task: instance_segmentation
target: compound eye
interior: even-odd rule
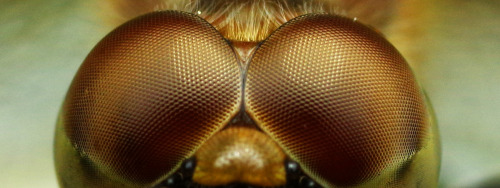
[[[264,41],[254,55],[247,69],[245,91],[245,104],[247,112],[255,119],[257,124],[279,144],[291,158],[298,162],[306,173],[315,178],[318,182],[327,187],[356,185],[376,177],[389,169],[394,169],[418,150],[429,126],[427,110],[420,89],[416,83],[413,75],[406,62],[393,46],[375,32],[351,19],[331,15],[317,14],[309,14],[292,20],[285,24]]]
[[[170,174],[204,142],[230,120],[238,110],[241,104],[241,78],[240,67],[230,46],[210,24],[195,15],[173,11],[152,13],[135,19],[119,27],[103,39],[87,57],[77,74],[69,91],[61,113],[56,139],[56,156],[59,177],[62,184],[102,187],[107,184],[96,182],[101,180],[121,182],[112,185],[149,185]],[[66,154],[72,149],[76,151],[75,155]],[[72,146],[64,145],[65,139]]]

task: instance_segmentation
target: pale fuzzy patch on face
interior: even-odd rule
[[[214,162],[213,166],[216,168],[222,169],[223,168],[227,168],[231,166],[231,162],[237,160],[243,160],[248,162],[248,166],[250,166],[255,169],[262,169],[264,166],[264,162],[263,157],[260,152],[257,151],[251,146],[247,144],[237,144],[230,146],[227,150],[218,156]]]
[[[286,176],[284,164],[285,155],[279,146],[267,135],[253,128],[237,127],[232,127],[221,131],[213,136],[199,148],[195,155],[197,162],[193,177],[193,181],[201,185],[210,186],[215,186],[238,182],[242,183],[246,183],[258,186],[280,186],[286,183]]]

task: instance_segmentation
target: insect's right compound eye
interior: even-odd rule
[[[75,77],[62,109],[56,135],[56,165],[61,184],[66,187],[121,187],[127,185],[143,186],[151,184],[169,174],[181,164],[183,160],[191,156],[200,145],[230,120],[239,109],[241,102],[241,75],[240,68],[232,49],[222,36],[206,21],[192,14],[174,11],[166,11],[153,13],[137,18],[119,27],[103,39],[88,56]]]

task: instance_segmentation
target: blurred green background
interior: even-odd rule
[[[112,28],[103,24],[96,14],[97,7],[81,0],[66,1],[60,0],[0,0],[0,187],[57,187],[52,156],[52,142],[56,117],[66,91],[78,67],[92,47]],[[441,132],[443,152],[441,176],[441,187],[470,187],[488,179],[500,180],[500,79],[500,0],[442,0],[436,3],[433,15],[430,19],[433,23],[420,23],[429,32],[421,37],[417,47],[425,49],[426,56],[425,61],[419,63],[416,72],[422,84],[426,89],[435,109]]]

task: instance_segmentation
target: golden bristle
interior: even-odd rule
[[[296,1],[288,0],[182,0],[149,0],[141,1],[119,0],[105,2],[110,8],[118,11],[118,17],[114,16],[113,23],[120,24],[128,20],[143,14],[154,11],[169,10],[178,10],[196,14],[203,18],[213,25],[224,37],[231,41],[258,42],[263,40],[284,23],[291,19],[304,14],[313,13],[325,13],[341,15],[356,18],[362,22],[366,23],[380,29],[385,23],[394,11],[395,4],[394,0],[385,0],[381,1],[367,0],[358,1],[354,2],[342,0],[324,1],[326,0],[300,0]]]

